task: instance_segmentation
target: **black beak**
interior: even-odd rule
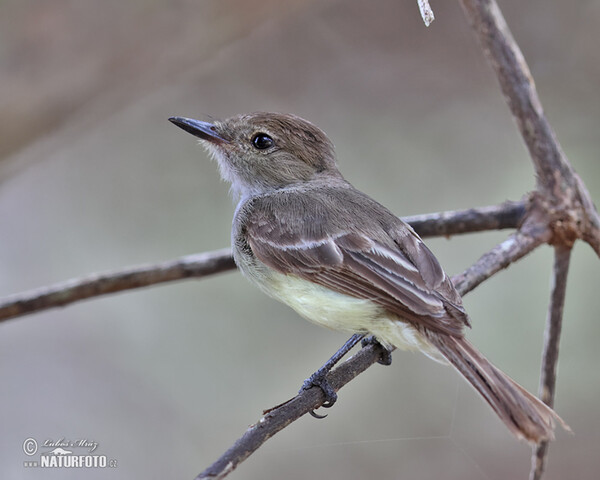
[[[168,119],[174,124],[189,133],[203,140],[209,141],[213,143],[219,143],[223,142],[230,143],[224,138],[218,134],[214,125],[210,123],[183,117],[172,117]]]

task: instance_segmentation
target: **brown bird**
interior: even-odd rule
[[[387,347],[421,351],[436,361],[452,364],[477,390],[515,436],[533,443],[553,438],[554,420],[562,421],[555,412],[488,361],[464,336],[463,329],[470,323],[460,296],[432,253],[413,229],[383,206],[348,183],[338,170],[333,145],[324,132],[306,120],[289,114],[253,113],[210,123],[175,116],[169,120],[200,139],[217,161],[223,178],[229,182],[238,201],[232,228],[233,257],[242,273],[266,293],[290,306],[309,321],[331,328],[361,335],[370,334]],[[331,404],[335,399],[335,392],[320,382]]]

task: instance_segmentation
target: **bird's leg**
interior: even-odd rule
[[[365,334],[354,334],[327,362],[307,379],[304,382],[300,390],[300,391],[307,390],[315,386],[319,387],[323,392],[325,396],[325,402],[321,405],[326,408],[333,406],[337,399],[337,394],[335,391],[327,381],[326,377],[329,372],[358,342],[364,338]],[[310,413],[314,418],[325,418],[311,410]]]
[[[373,336],[368,336],[370,337],[363,338],[361,344],[363,348],[370,344],[377,345],[381,348],[382,352],[378,361],[379,364],[387,366],[391,365],[392,359],[391,351],[384,346]]]

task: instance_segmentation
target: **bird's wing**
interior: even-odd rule
[[[256,208],[247,216],[244,227],[247,242],[256,257],[266,265],[282,273],[297,276],[353,297],[369,299],[416,326],[452,335],[460,335],[464,326],[468,324],[468,318],[462,306],[461,299],[435,257],[409,225],[394,217],[388,228],[384,228],[378,223],[369,223],[370,228],[357,229],[355,224],[346,228],[337,220],[328,223],[327,228],[321,228],[324,220],[318,216],[319,209],[314,209],[313,215],[295,224],[283,221],[274,212],[281,212],[281,203],[274,210],[263,204],[260,208]],[[368,219],[356,219],[362,226]]]

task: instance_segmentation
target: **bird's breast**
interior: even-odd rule
[[[372,334],[382,343],[388,347],[392,346],[405,350],[418,350],[437,361],[445,362],[438,352],[415,327],[395,315],[391,314],[370,299],[358,298],[343,294],[296,276],[280,273],[266,266],[255,257],[241,249],[234,249],[234,256],[242,273],[265,293],[271,297],[289,306],[306,319],[316,324],[334,330],[355,333]]]

